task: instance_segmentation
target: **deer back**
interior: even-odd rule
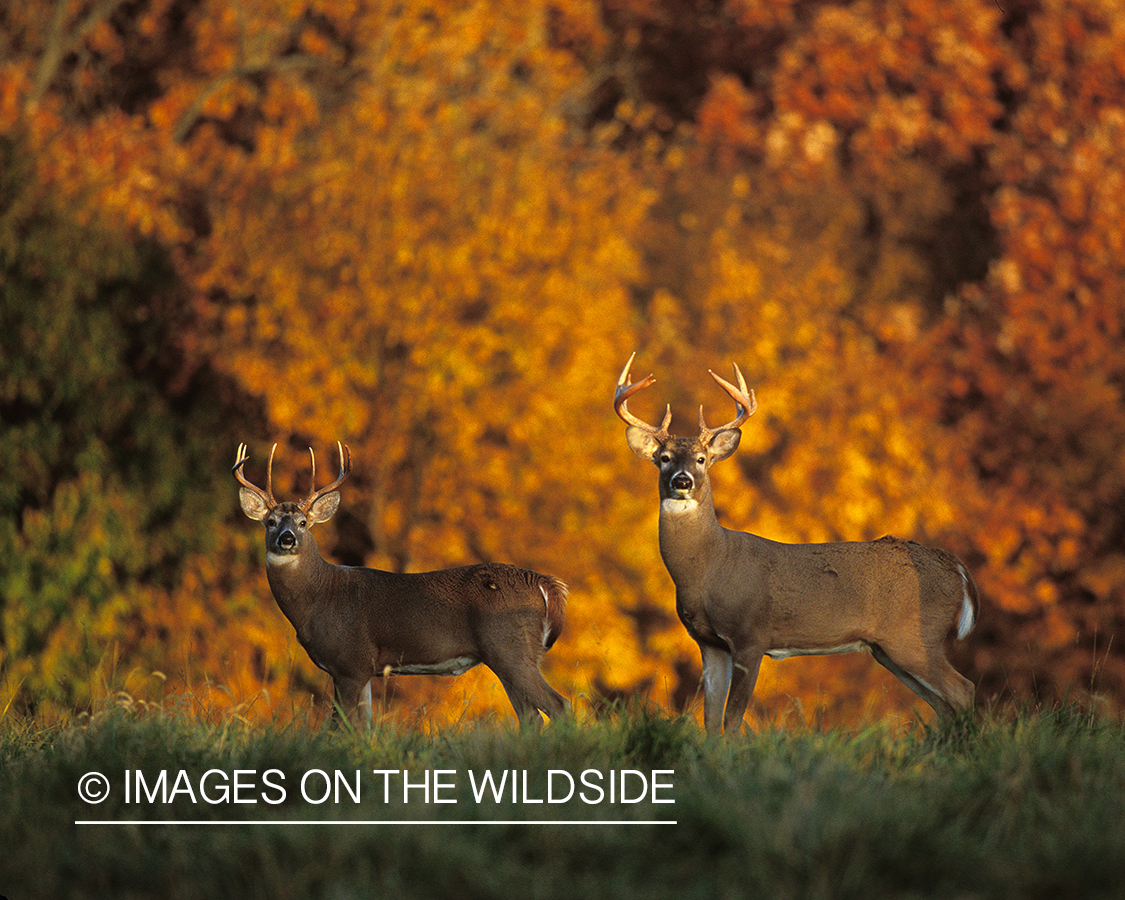
[[[941,642],[960,610],[968,610],[961,618],[963,630],[974,620],[978,601],[974,582],[957,558],[946,552],[889,536],[870,542],[842,542],[818,544],[781,544],[750,534],[727,532],[742,548],[729,556],[728,562],[714,571],[707,607],[711,620],[743,631],[754,634],[767,650],[798,652],[803,648],[818,646],[846,647],[859,643],[878,643],[888,634],[912,635],[927,645]]]

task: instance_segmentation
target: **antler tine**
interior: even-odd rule
[[[628,398],[640,390],[654,383],[656,379],[651,373],[644,379],[636,384],[632,384],[629,375],[629,371],[636,354],[633,352],[619,376],[615,392],[614,409],[618,416],[629,425],[636,427],[662,440],[667,439],[671,416],[671,409],[669,404],[659,429],[641,420],[629,412],[626,405]]]
[[[273,496],[272,489],[272,464],[277,445],[276,441],[271,447],[271,449],[267,465],[267,492],[269,500],[276,505],[276,501]]]
[[[738,429],[756,410],[757,402],[753,391],[748,389],[744,378],[738,366],[734,363],[734,370],[739,384],[738,388],[709,369],[712,377],[728,394],[735,401],[737,417],[724,425],[713,429],[707,427],[704,420],[703,407],[700,407],[699,420],[701,440],[705,442],[717,433],[721,431]]]
[[[248,448],[245,443],[241,443],[236,454],[236,463],[232,469],[232,473],[243,487],[255,493],[265,501],[271,509],[278,505],[272,493],[272,460],[277,444],[275,443],[270,453],[267,475],[267,487],[265,491],[248,481],[244,475],[243,468],[248,460]]]
[[[305,512],[309,511],[314,503],[323,496],[336,489],[346,478],[350,471],[350,448],[337,441],[341,465],[339,476],[330,484],[318,490],[315,487],[315,456],[311,447],[309,448],[312,465],[312,471],[310,485],[310,494],[300,505]]]

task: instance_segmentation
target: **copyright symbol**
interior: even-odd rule
[[[99,772],[90,772],[82,776],[78,784],[79,797],[87,803],[96,804],[106,799],[110,790],[110,783],[108,778]]]

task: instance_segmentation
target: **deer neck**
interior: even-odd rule
[[[708,479],[704,478],[698,488],[686,499],[662,498],[659,520],[659,544],[663,560],[677,588],[698,582],[700,572],[710,566],[723,551],[726,533],[717,520]]]
[[[326,590],[326,584],[332,577],[334,567],[324,560],[311,533],[306,533],[299,552],[294,554],[267,553],[267,578],[276,602],[283,613],[295,628],[299,637],[304,634],[316,608],[322,597],[331,596],[331,591]]]

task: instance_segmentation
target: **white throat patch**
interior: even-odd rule
[[[296,564],[299,560],[299,554],[276,554],[268,551],[267,556],[267,566],[287,566]]]
[[[695,511],[698,507],[698,501],[694,499],[678,499],[671,498],[662,500],[661,509],[662,513],[677,514],[689,513]]]

